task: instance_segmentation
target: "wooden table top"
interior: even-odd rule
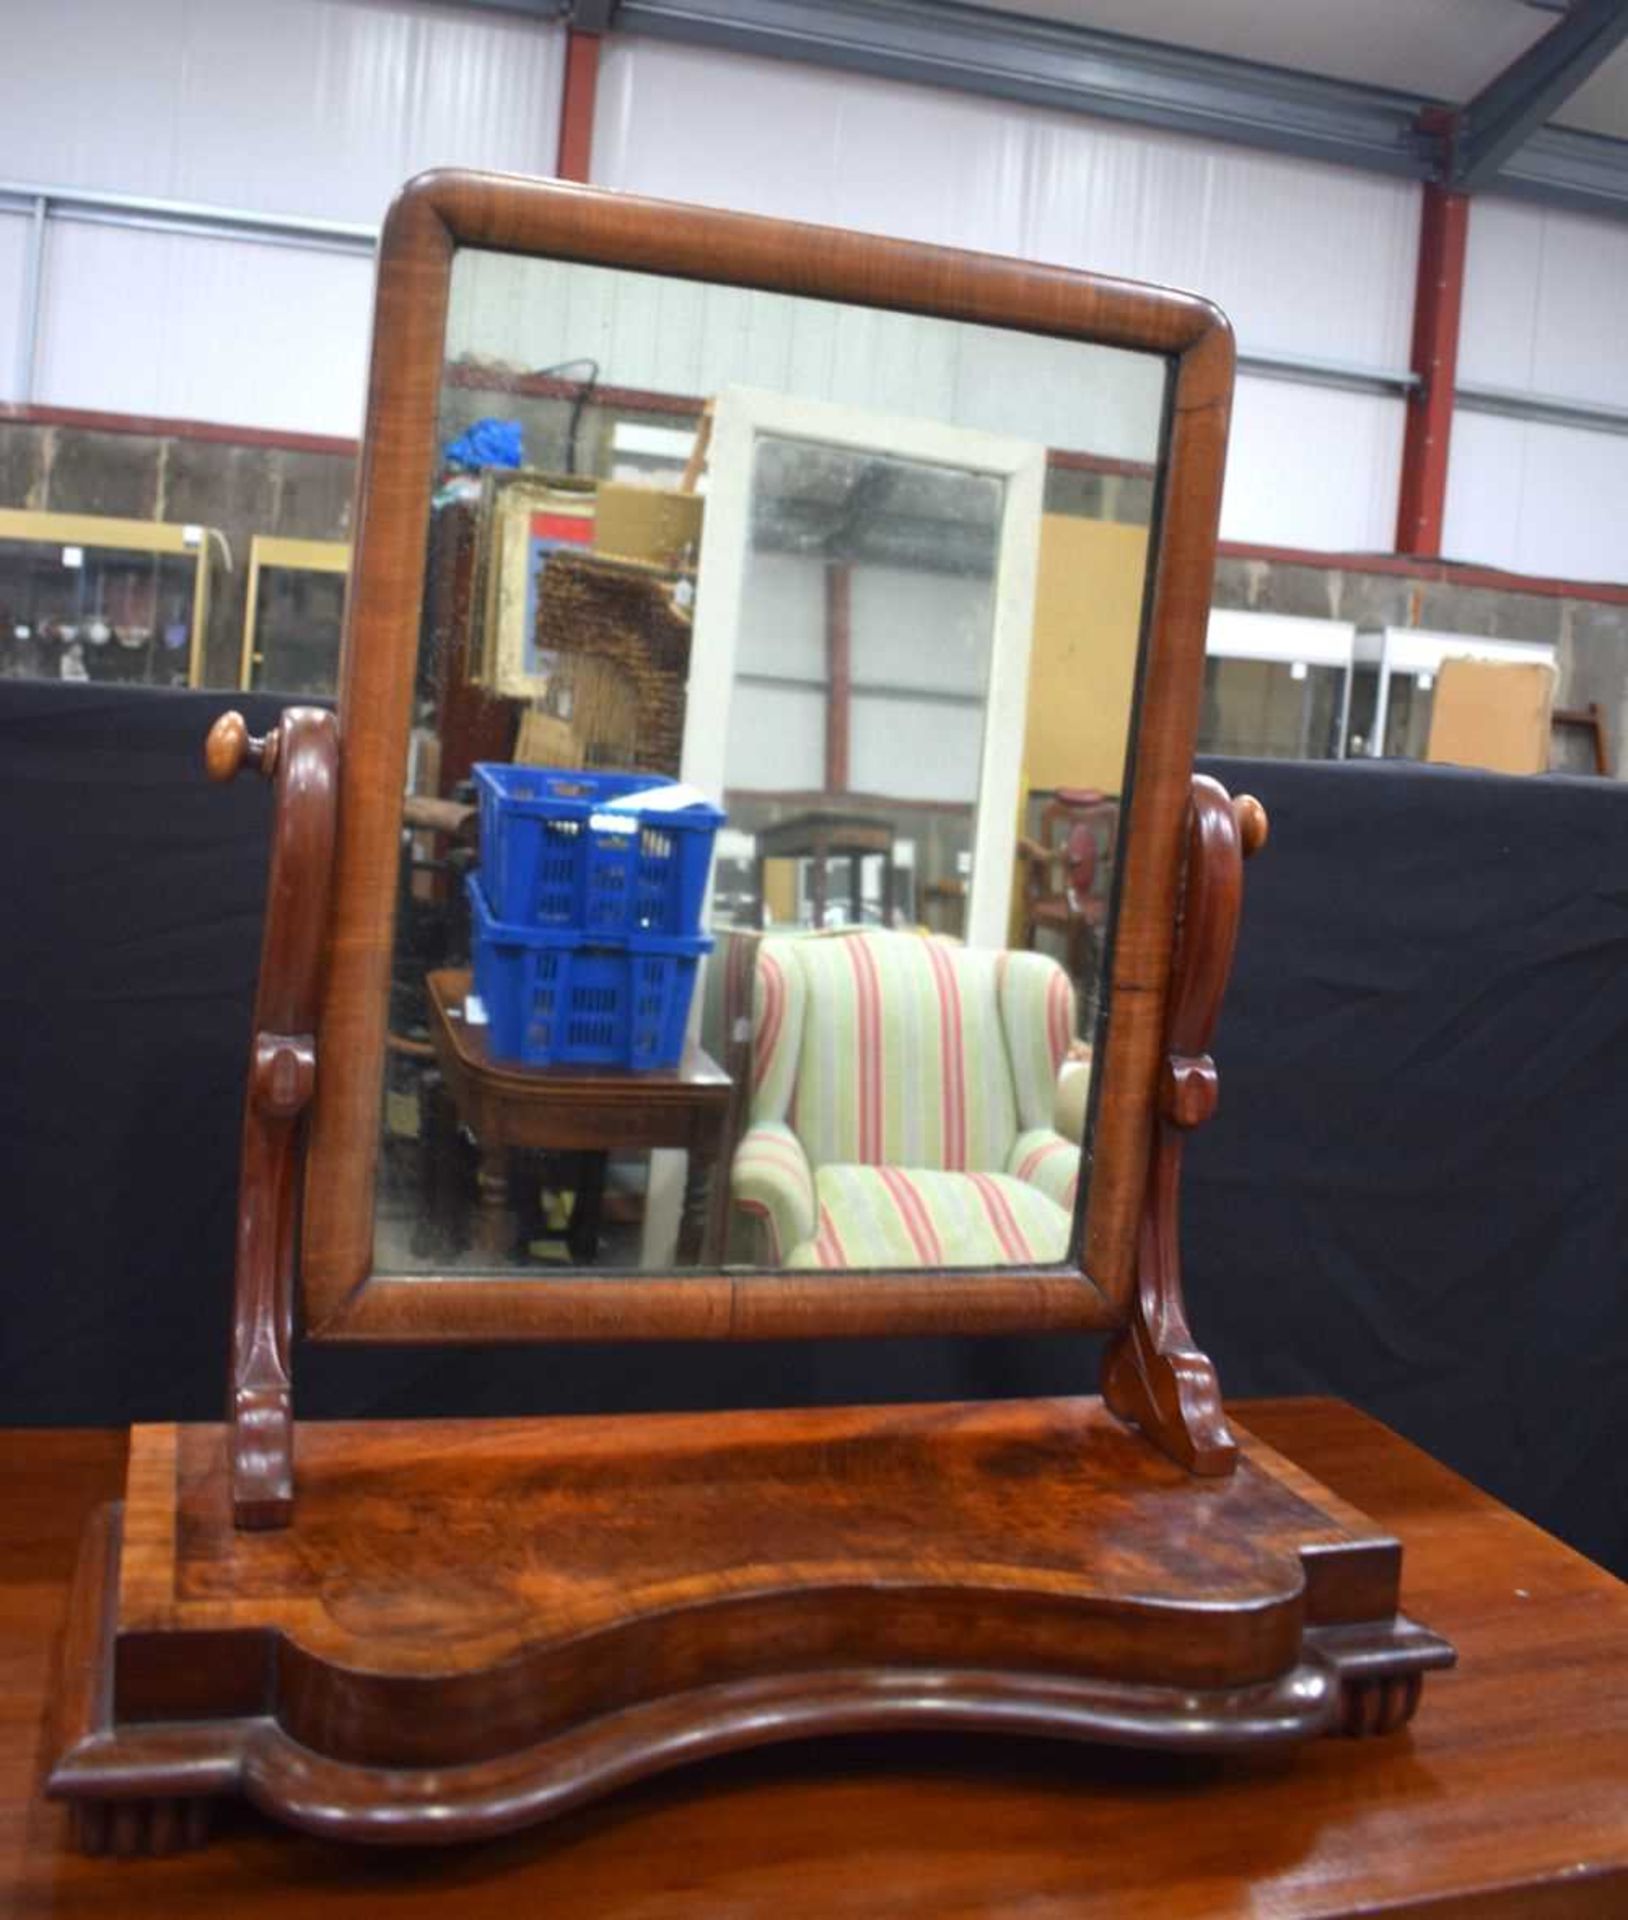
[[[1405,1541],[1404,1605],[1458,1646],[1460,1667],[1432,1678],[1414,1726],[1388,1741],[1326,1742],[1266,1761],[1187,1761],[1038,1742],[914,1737],[847,1739],[748,1753],[647,1783],[517,1838],[442,1852],[378,1853],[304,1839],[233,1806],[204,1853],[124,1863],[68,1853],[63,1810],[38,1799],[49,1673],[79,1529],[91,1506],[122,1491],[123,1434],[17,1431],[0,1440],[0,1914],[182,1919],[195,1915],[399,1915],[628,1917],[793,1915],[1206,1917],[1242,1913],[1288,1916],[1410,1912],[1520,1920],[1628,1913],[1628,1588],[1364,1417],[1333,1401],[1239,1403],[1239,1421]]]
[[[567,1097],[576,1089],[600,1099],[621,1098],[631,1105],[699,1097],[726,1103],[731,1085],[730,1077],[701,1047],[692,1045],[676,1067],[635,1073],[624,1067],[553,1066],[533,1067],[491,1061],[487,1050],[485,1026],[471,1026],[462,1018],[462,1007],[473,982],[469,969],[433,970],[426,976],[434,1035],[465,1071],[493,1087],[528,1097],[541,1093]]]

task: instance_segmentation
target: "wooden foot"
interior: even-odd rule
[[[1342,1690],[1340,1733],[1350,1739],[1390,1734],[1414,1718],[1422,1693],[1423,1677],[1419,1672],[1385,1677],[1365,1678],[1347,1682]]]
[[[213,1801],[199,1797],[78,1801],[69,1808],[71,1842],[77,1851],[88,1856],[111,1855],[122,1858],[165,1855],[198,1848],[206,1843],[213,1813]]]

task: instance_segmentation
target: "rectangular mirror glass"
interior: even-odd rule
[[[1162,357],[902,313],[574,263],[460,250],[453,271],[397,896],[373,1264],[378,1274],[952,1268],[1063,1262],[1090,1177],[1091,1064],[1113,1012],[1105,987],[1167,379]]]

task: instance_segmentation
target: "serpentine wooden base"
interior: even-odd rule
[[[87,1850],[135,1853],[196,1843],[212,1797],[239,1792],[274,1817],[314,1833],[375,1842],[434,1842],[495,1834],[546,1818],[642,1775],[729,1749],[830,1732],[939,1725],[1201,1751],[1269,1748],[1328,1733],[1386,1733],[1412,1715],[1424,1671],[1452,1663],[1451,1648],[1397,1613],[1401,1547],[1243,1431],[1238,1471],[1221,1480],[1191,1476],[1091,1399],[993,1404],[557,1420],[302,1425],[296,1516],[286,1531],[235,1531],[223,1429],[149,1426],[133,1432],[125,1502],[99,1510],[86,1535],[69,1615],[50,1793],[76,1803],[76,1838]]]

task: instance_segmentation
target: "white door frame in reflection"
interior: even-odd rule
[[[723,795],[729,720],[751,529],[751,496],[755,443],[762,436],[807,441],[998,478],[1004,483],[966,928],[968,944],[995,947],[1007,943],[1019,809],[1046,457],[1042,445],[967,428],[746,388],[724,388],[714,406],[682,755],[682,779],[712,795]]]

